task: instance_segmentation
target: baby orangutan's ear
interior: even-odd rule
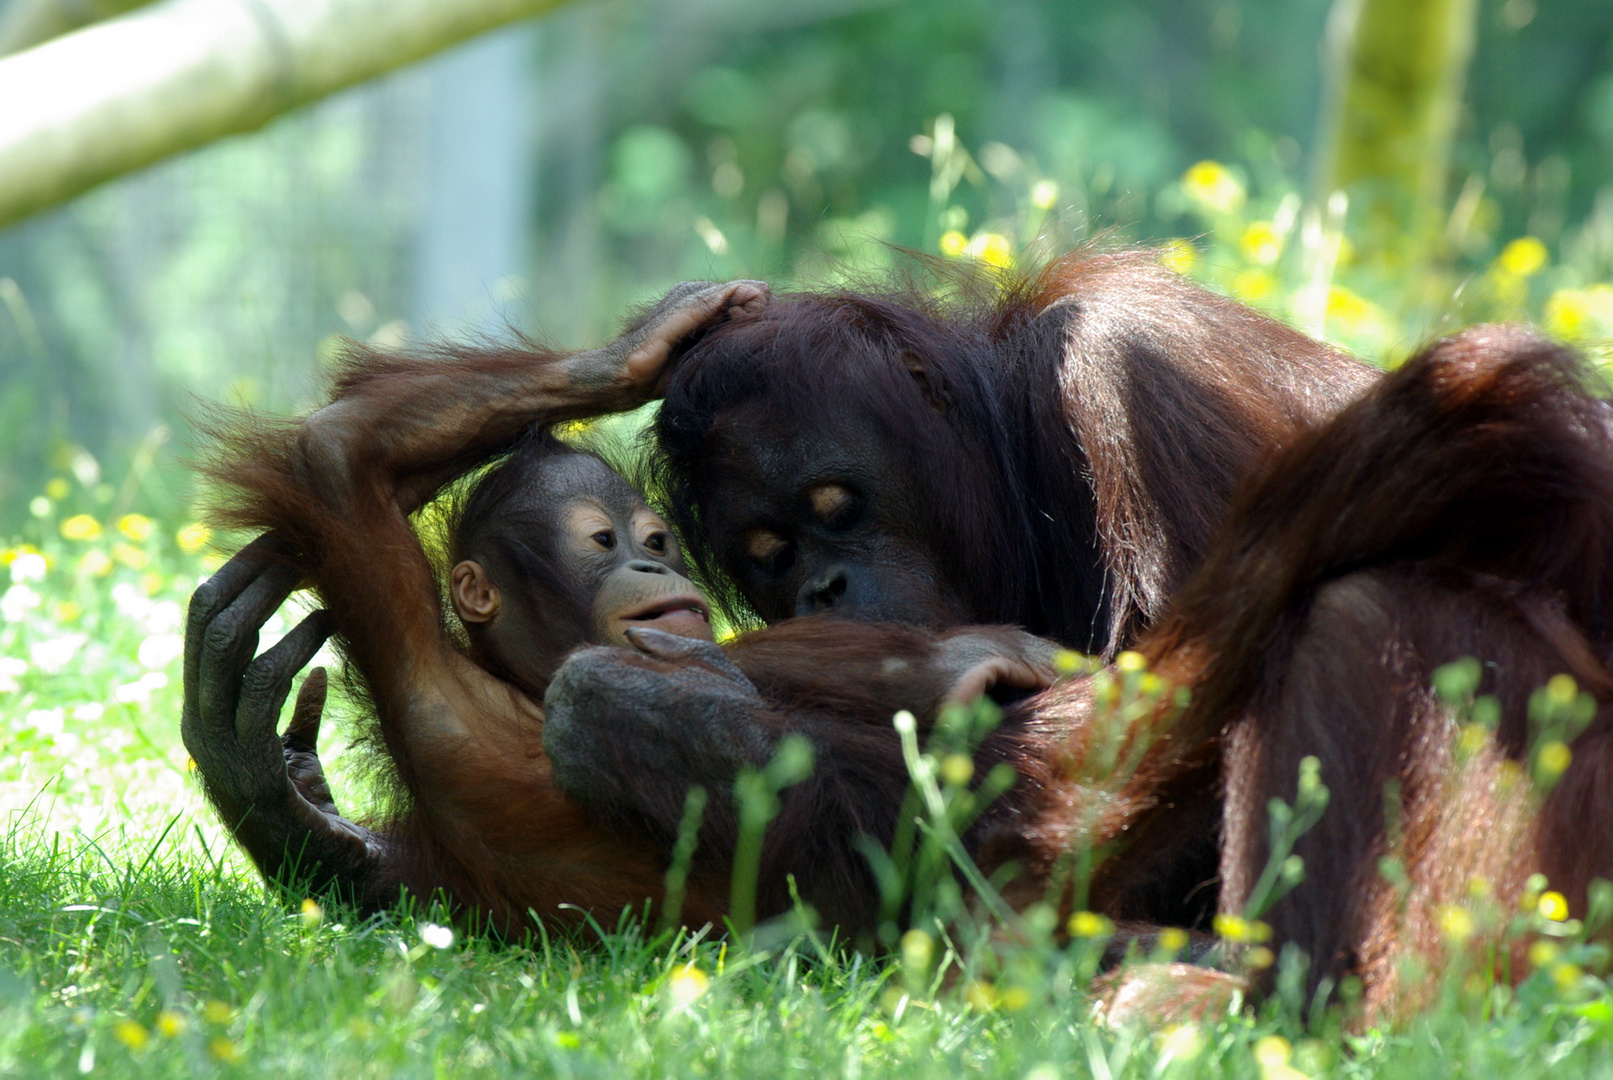
[[[499,590],[491,582],[482,564],[472,560],[465,560],[454,566],[451,572],[450,591],[455,609],[462,621],[468,624],[489,622],[498,614],[501,607],[501,596]]]

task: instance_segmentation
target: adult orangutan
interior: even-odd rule
[[[732,586],[731,607],[769,622],[817,611],[927,625],[1011,623],[1083,650],[1112,653],[1137,637],[1201,561],[1239,481],[1308,426],[1325,419],[1372,382],[1378,371],[1247,307],[1205,291],[1159,265],[1150,251],[1070,255],[1031,279],[959,284],[948,299],[921,292],[801,294],[777,299],[755,318],[713,327],[673,360],[655,430],[665,507],[697,566]]]
[[[1118,919],[1203,925],[1208,912],[1245,913],[1270,855],[1266,806],[1274,796],[1294,803],[1304,758],[1315,758],[1332,802],[1293,851],[1304,860],[1305,880],[1264,914],[1279,944],[1302,949],[1314,988],[1354,973],[1364,979],[1370,1016],[1416,1000],[1397,980],[1407,952],[1438,959],[1444,947],[1436,912],[1469,901],[1478,880],[1510,911],[1536,871],[1583,917],[1592,880],[1613,878],[1613,711],[1613,410],[1587,389],[1592,377],[1572,353],[1522,329],[1483,326],[1438,343],[1379,382],[1330,421],[1296,435],[1239,494],[1201,566],[1135,645],[1158,676],[1193,693],[1179,719],[1166,709],[1118,738],[1150,748],[1123,784],[1093,772],[1104,744],[1089,680],[1076,680],[1008,708],[1000,733],[1015,737],[1014,825],[975,850],[984,870],[1022,868],[1007,895],[1020,906],[1042,900],[1072,842],[1114,851],[1091,884],[1091,906]],[[653,818],[666,800],[637,797],[678,783],[637,730],[652,728],[643,690],[612,696],[619,657],[597,648],[572,656],[548,695],[550,730],[584,726],[613,742],[607,758],[572,736],[566,775],[587,777],[577,795],[629,804]],[[1458,718],[1430,689],[1435,670],[1467,656],[1484,661],[1477,694],[1493,699],[1494,732],[1458,745]],[[1542,720],[1530,697],[1559,673],[1588,695],[1565,726]],[[658,701],[690,703],[699,693],[671,667]],[[1551,766],[1536,763],[1535,753],[1550,740],[1566,744]],[[1399,859],[1403,881],[1379,874],[1381,857]],[[1509,970],[1519,976],[1528,964],[1515,942]],[[1172,971],[1170,992],[1180,992],[1188,971]]]

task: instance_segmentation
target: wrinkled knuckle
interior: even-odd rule
[[[238,646],[241,639],[239,628],[230,621],[218,620],[209,624],[203,634],[202,642],[204,654],[213,659],[222,659],[233,653]]]
[[[198,586],[192,593],[188,608],[188,618],[193,621],[210,618],[218,596],[218,587],[210,580]]]
[[[276,666],[260,662],[256,662],[249,666],[242,676],[242,697],[264,697],[272,693],[280,680],[281,674]]]

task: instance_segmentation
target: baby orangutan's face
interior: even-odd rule
[[[565,508],[563,541],[569,558],[587,580],[597,582],[593,606],[595,642],[606,644],[630,645],[625,631],[635,627],[648,627],[685,637],[713,640],[708,609],[703,596],[687,578],[681,554],[664,521],[641,502],[624,513],[591,496],[572,500]]]
[[[627,634],[634,627],[650,627],[684,637],[714,640],[705,599],[688,579],[681,552],[663,520],[648,507],[636,490],[600,460],[584,454],[560,454],[542,461],[517,499],[503,510],[502,556],[466,559],[452,569],[451,591],[455,609],[467,624],[479,624],[482,646],[508,675],[529,686],[540,687],[572,648],[589,643],[634,647]]]

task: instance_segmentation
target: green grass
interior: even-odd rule
[[[119,517],[112,488],[60,476],[33,500],[22,541],[0,551],[0,963],[0,1077],[77,1075],[472,1076],[798,1076],[1259,1077],[1605,1076],[1613,1072],[1613,996],[1601,976],[1558,963],[1515,988],[1446,977],[1429,1012],[1395,1031],[1342,1035],[1334,1019],[1307,1031],[1300,1003],[1277,998],[1232,1019],[1175,1029],[1110,1031],[1090,1021],[1091,942],[1028,944],[1002,958],[988,982],[978,951],[940,946],[929,968],[826,952],[806,938],[746,954],[701,934],[651,938],[626,921],[598,942],[554,938],[517,946],[464,937],[442,948],[441,913],[400,911],[373,918],[289,907],[269,895],[202,802],[179,739],[179,636],[187,593],[217,564],[196,528],[174,534],[139,516]],[[1448,318],[1533,318],[1613,364],[1613,289],[1591,266],[1549,262],[1538,242],[1523,237],[1488,264],[1467,266],[1456,308],[1392,305],[1394,270],[1314,253],[1286,192],[1249,192],[1226,167],[1203,162],[1178,187],[1208,231],[1166,258],[1210,285],[1390,363]],[[941,239],[942,249],[1006,258],[1030,222]],[[326,760],[344,810],[363,811],[362,788],[343,765],[340,723],[327,734]],[[292,624],[290,618],[270,622],[262,648]],[[1579,964],[1597,949],[1564,954]]]
[[[177,638],[185,595],[217,560],[181,550],[174,537],[137,519],[91,529],[88,518],[58,520],[57,505],[74,497],[58,488],[34,528],[35,547],[15,546],[0,555],[0,794],[7,817],[0,831],[0,1076],[128,1075],[413,1076],[877,1076],[1130,1077],[1245,1076],[1276,1080],[1305,1076],[1606,1075],[1613,1066],[1613,997],[1593,974],[1563,991],[1546,975],[1474,995],[1449,985],[1436,1008],[1403,1030],[1345,1036],[1330,1022],[1308,1035],[1297,1007],[1274,999],[1253,1013],[1196,1027],[1112,1032],[1092,1023],[1087,988],[1092,943],[1028,945],[1005,956],[990,982],[939,942],[940,971],[827,951],[806,938],[748,954],[698,933],[650,938],[626,920],[596,943],[558,937],[514,946],[472,937],[445,942],[439,913],[401,910],[373,918],[286,906],[268,894],[203,805],[178,738]],[[356,790],[333,746],[337,793]]]

